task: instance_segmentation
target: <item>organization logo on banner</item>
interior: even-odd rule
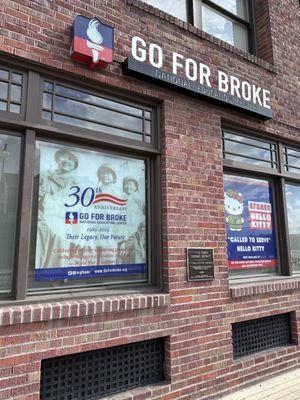
[[[66,212],[65,219],[65,223],[68,224],[77,224],[78,222],[78,213],[76,212]]]
[[[71,59],[77,62],[88,63],[89,68],[93,69],[97,66],[101,68],[105,68],[113,61],[114,51],[114,29],[111,27],[100,22],[99,18],[94,18],[90,19],[80,15],[75,18],[72,28],[72,42],[70,51]]]

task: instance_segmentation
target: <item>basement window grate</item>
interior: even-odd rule
[[[289,313],[283,314],[257,319],[232,324],[233,355],[234,358],[242,357],[266,350],[280,346],[284,346],[292,344],[291,326]]]
[[[164,373],[163,369],[164,359],[164,340],[160,338],[111,348],[91,351],[82,353],[43,360],[41,370],[41,379],[40,400],[84,400],[93,399],[125,390],[164,380]]]

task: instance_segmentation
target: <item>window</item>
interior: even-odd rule
[[[95,151],[76,146],[76,148],[63,144],[56,144],[37,140],[37,169],[35,177],[36,188],[33,214],[37,216],[36,235],[32,249],[33,253],[28,285],[32,289],[76,286],[102,284],[137,282],[147,282],[148,272],[147,252],[146,183],[147,160],[142,158],[125,157],[108,152]]]
[[[253,53],[254,51],[253,45],[252,14],[252,2],[248,0],[193,0],[179,1],[169,0],[165,1],[151,0],[144,0],[145,2],[166,12],[178,18],[189,22],[199,28],[215,37],[224,41],[240,49]]]
[[[0,218],[1,222],[0,227],[0,293],[11,292],[12,286],[12,281],[14,258],[14,246],[16,231],[17,201],[19,189],[20,156],[21,146],[21,137],[5,133],[0,131]]]
[[[236,47],[249,52],[249,33],[250,28],[249,21],[249,13],[247,0],[214,0],[210,1],[206,0],[194,0],[194,24],[206,32]]]
[[[147,3],[161,10],[182,20],[187,21],[187,5],[185,0],[166,0],[162,1],[158,0],[143,0]]]
[[[24,94],[23,86],[24,82],[24,78],[23,74],[18,71],[16,71],[4,68],[0,68],[0,111],[8,112],[15,114],[21,114],[21,105]]]
[[[280,143],[252,137],[223,129],[224,191],[227,241],[228,265],[232,277],[239,277],[253,275],[279,274],[289,275],[300,272],[300,221],[299,217],[300,179],[299,169],[300,150]]]
[[[160,245],[158,213],[154,215],[150,212],[159,201],[158,165],[159,150],[156,126],[156,107],[155,103],[145,104],[133,100],[74,86],[51,79],[45,79],[39,73],[28,71],[28,99],[15,123],[15,131],[0,131],[0,291],[0,295],[24,300],[28,294],[63,291],[67,294],[71,289],[86,292],[87,288],[121,285],[127,288],[136,285],[160,284],[158,268],[160,262],[158,249]],[[6,102],[5,117],[12,112],[11,105],[18,103],[21,108],[23,74],[0,68],[0,88],[2,99]],[[21,118],[25,118],[26,126],[22,129]],[[36,87],[41,87],[41,93],[36,93]],[[14,86],[20,88],[15,94]],[[1,86],[2,81],[9,86]],[[13,118],[10,125],[14,126]]]

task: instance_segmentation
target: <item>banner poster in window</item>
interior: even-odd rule
[[[104,154],[97,152],[54,145],[38,142],[39,162],[37,175],[38,185],[38,212],[35,265],[35,279],[40,281],[47,280],[84,279],[107,277],[117,277],[138,280],[147,280],[146,252],[145,161],[141,160]]]
[[[235,270],[254,269],[275,269],[278,263],[276,245],[276,240],[273,211],[272,188],[271,183],[267,180],[226,175],[224,179],[225,203],[226,222],[228,261],[229,269]]]

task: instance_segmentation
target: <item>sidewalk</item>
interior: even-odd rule
[[[300,367],[298,369],[285,373],[274,378],[269,379],[262,382],[226,396],[221,397],[217,400],[286,400],[300,400]]]

